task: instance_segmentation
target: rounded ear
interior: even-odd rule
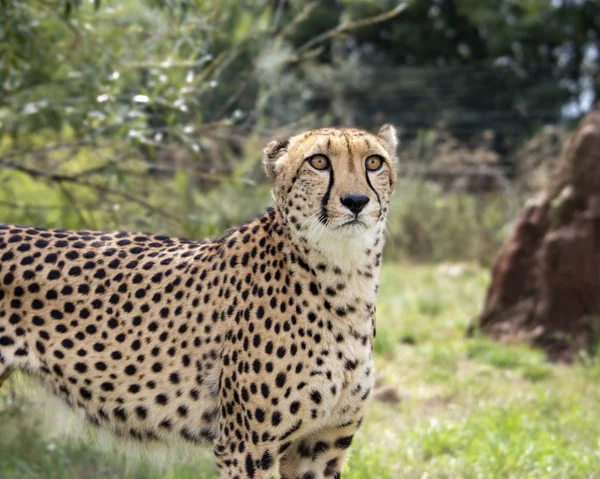
[[[397,160],[396,154],[396,150],[398,146],[398,141],[396,129],[390,124],[384,124],[380,129],[376,137],[381,141],[383,145],[388,151],[391,155],[392,163],[394,166],[392,169],[392,173],[390,177],[390,185],[393,190],[396,182],[396,172],[395,167]]]
[[[398,141],[396,129],[390,124],[384,124],[380,129],[377,135],[378,137],[384,144],[390,152],[390,153],[395,154],[398,145]]]
[[[270,181],[274,181],[275,177],[275,163],[285,152],[289,141],[282,142],[274,140],[267,144],[263,151],[263,163],[267,176]]]

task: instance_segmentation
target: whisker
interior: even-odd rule
[[[302,224],[299,228],[299,231],[301,231],[308,222],[315,217],[320,214],[320,211],[317,211],[308,217]]]

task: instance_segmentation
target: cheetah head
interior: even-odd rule
[[[357,129],[318,129],[295,136],[285,142],[271,141],[264,150],[264,165],[273,188],[273,195],[277,206],[292,230],[303,242],[314,244],[324,241],[341,241],[381,232],[387,216],[389,200],[396,182],[396,153],[397,141],[395,129],[390,125],[384,125],[376,135]]]

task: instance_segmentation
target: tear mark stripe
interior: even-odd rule
[[[321,212],[319,216],[319,220],[322,224],[326,224],[328,217],[327,208],[327,204],[329,201],[331,192],[334,182],[334,171],[332,165],[328,157],[327,161],[328,161],[330,175],[329,179],[329,183],[325,194],[322,199],[321,206]]]

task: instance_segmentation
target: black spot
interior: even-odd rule
[[[159,423],[159,427],[170,430],[172,427],[172,421],[169,419],[165,419]]]
[[[96,362],[94,366],[95,366],[96,369],[100,371],[104,371],[107,370],[107,366],[106,363],[99,361],[100,362]]]
[[[78,293],[86,295],[89,294],[90,289],[88,285],[86,284],[82,284],[78,286]]]
[[[273,463],[273,458],[271,454],[268,450],[266,450],[263,455],[261,459],[261,469],[266,470],[270,469],[272,467]]]
[[[255,416],[257,420],[261,423],[264,422],[265,417],[265,413],[263,409],[257,408],[255,411]]]
[[[92,397],[92,393],[87,389],[83,387],[79,389],[79,391],[82,398],[86,400],[90,400]]]
[[[81,268],[76,266],[69,269],[68,274],[70,276],[79,276],[81,273]]]
[[[311,455],[311,451],[309,446],[303,441],[299,444],[298,449],[299,454],[300,452],[301,457],[310,457]]]
[[[11,337],[7,336],[1,336],[0,339],[0,345],[5,346],[10,346],[14,344],[14,340]]]
[[[329,448],[328,444],[322,441],[318,441],[315,445],[313,451],[313,460],[320,455],[324,454]]]
[[[254,462],[250,453],[248,453],[246,457],[245,464],[246,472],[249,479],[253,479],[255,475],[256,468],[255,467]]]
[[[269,397],[270,393],[270,391],[268,386],[266,383],[262,383],[261,386],[261,393],[262,395],[265,399]]]
[[[312,401],[317,404],[320,404],[322,400],[322,397],[320,392],[316,390],[313,390],[310,395]]]
[[[346,437],[341,437],[336,440],[335,443],[335,447],[339,449],[346,449],[350,447],[353,439],[353,436],[344,436]]]
[[[50,271],[47,277],[48,280],[55,280],[61,277],[59,270],[53,270],[51,271]]]
[[[186,417],[188,413],[188,409],[187,407],[182,405],[177,408],[177,412],[179,416],[184,417]]]
[[[142,406],[138,406],[135,410],[137,416],[141,419],[145,419],[147,416],[148,412],[146,408]]]
[[[80,373],[85,373],[87,370],[88,369],[86,364],[85,363],[77,362],[74,367],[76,371],[77,371]]]
[[[113,412],[116,418],[123,422],[127,420],[127,415],[125,409],[121,407],[117,407],[115,408],[114,408]]]
[[[281,416],[281,414],[277,411],[275,411],[272,415],[271,422],[273,426],[276,426],[280,424],[282,419]]]
[[[32,308],[36,310],[42,309],[44,307],[44,303],[41,301],[37,299],[36,298],[33,302],[32,300]]]
[[[341,473],[337,470],[338,466],[338,462],[337,457],[333,459],[329,460],[326,465],[324,472],[325,477],[329,477],[331,476],[335,479],[341,479]]]
[[[42,318],[38,316],[34,316],[32,319],[32,323],[37,326],[42,326],[46,323],[45,322]]]

